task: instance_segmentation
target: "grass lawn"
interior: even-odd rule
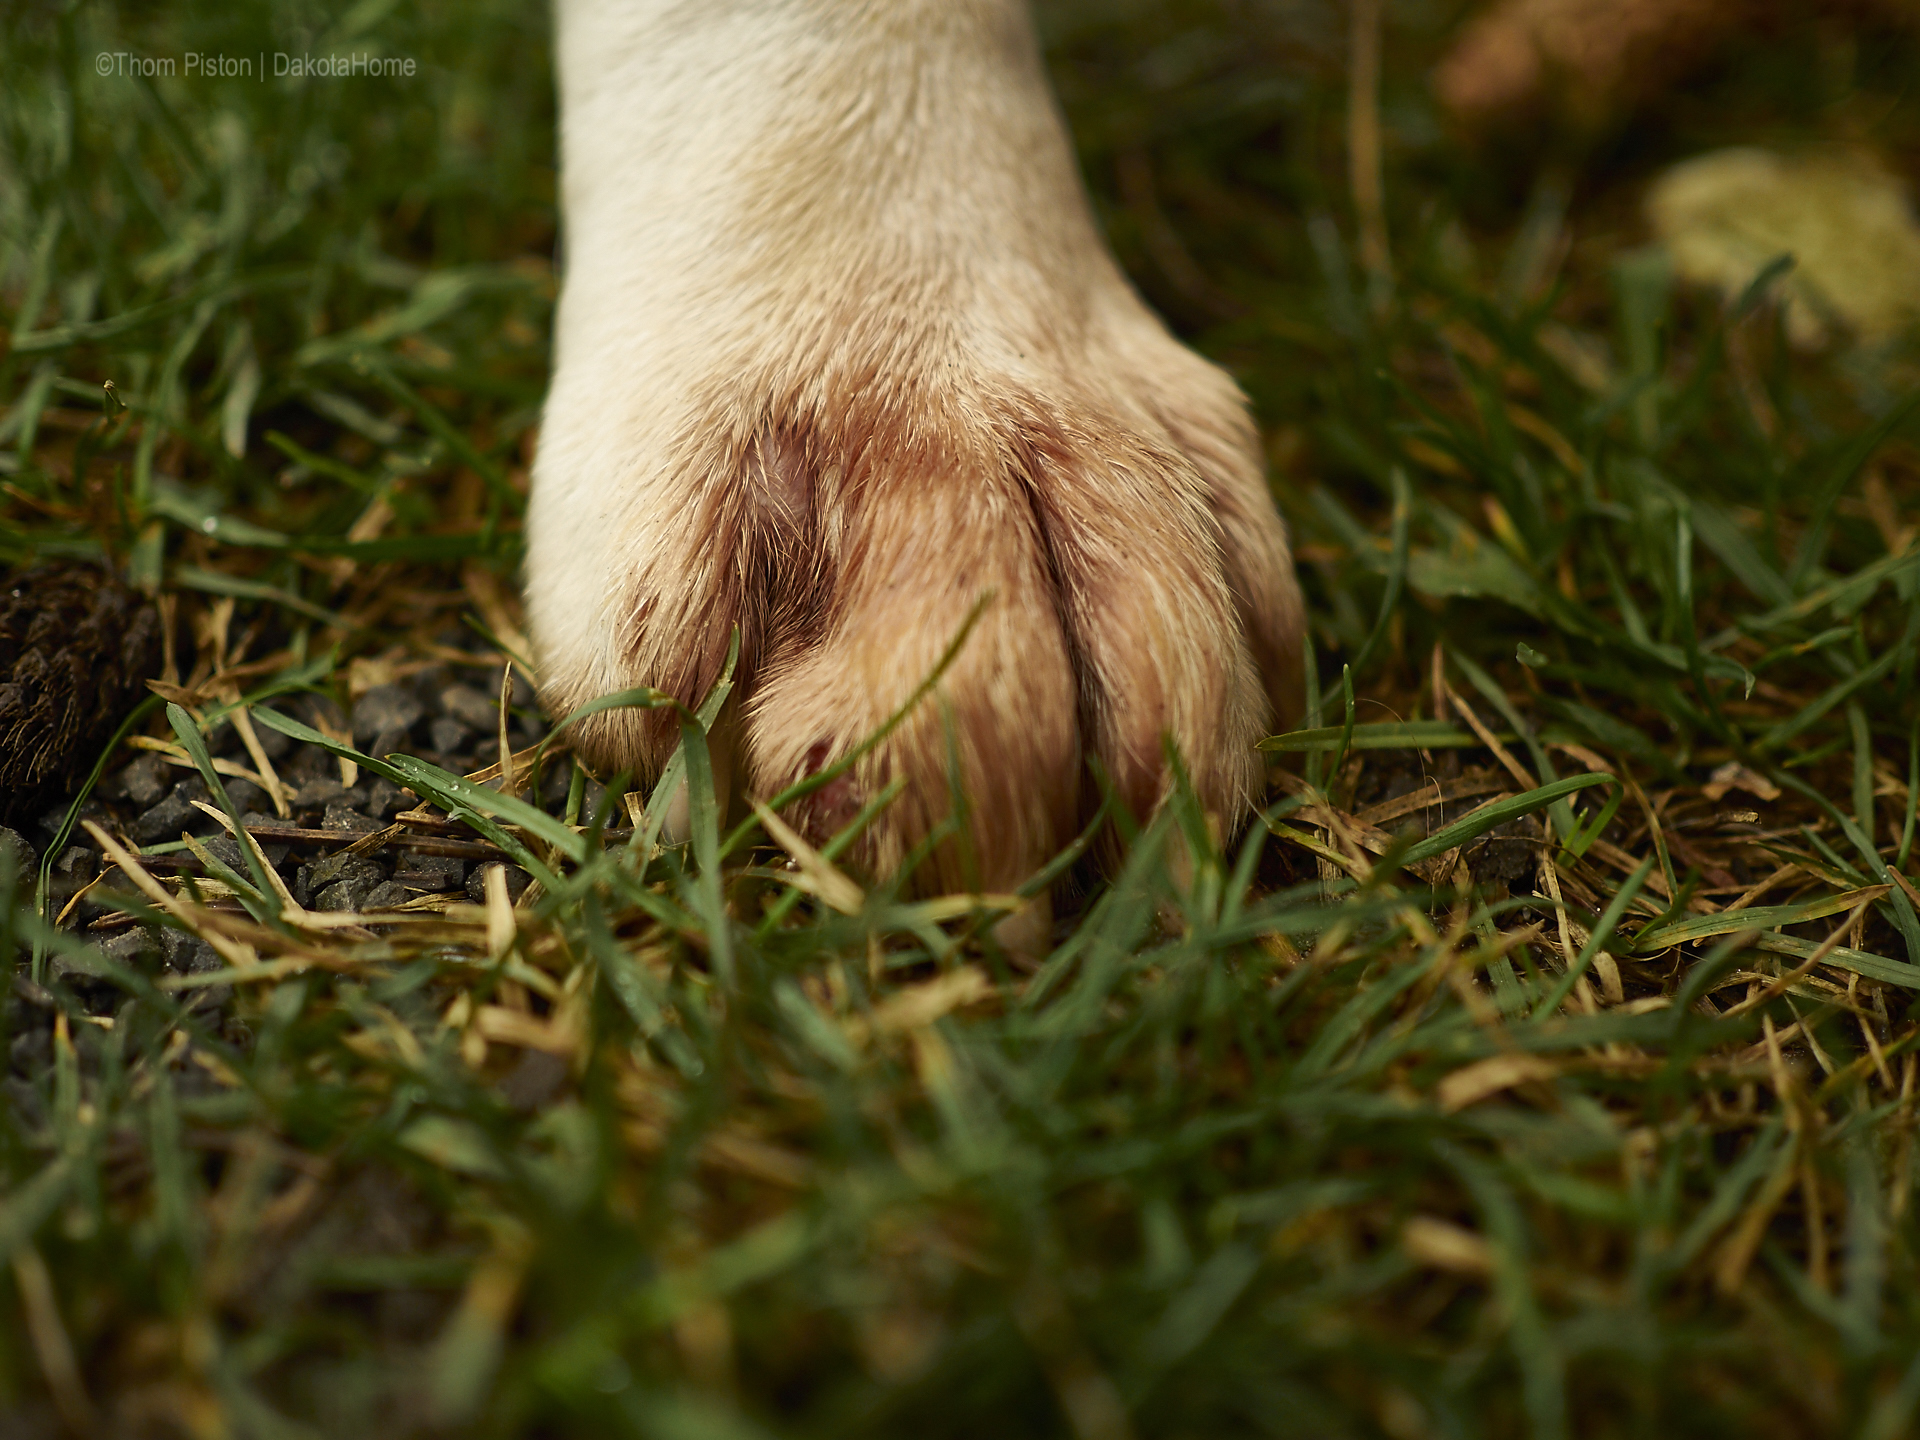
[[[1920,159],[1915,38],[1807,19],[1744,37],[1684,88],[1584,127],[1541,121],[1471,142],[1444,123],[1425,82],[1462,7],[1422,0],[1387,5],[1378,151],[1350,148],[1347,7],[1332,0],[1045,0],[1041,25],[1102,221],[1143,293],[1254,397],[1312,611],[1307,721],[1272,742],[1269,808],[1222,849],[1180,795],[1102,881],[1068,852],[1056,950],[1035,966],[1001,954],[990,928],[1021,896],[914,897],[896,878],[851,875],[779,828],[715,813],[700,711],[659,787],[582,771],[533,699],[514,581],[555,284],[553,109],[544,7],[491,0],[266,0],[246,7],[22,4],[0,15],[0,566],[109,559],[169,637],[122,737],[96,736],[0,843],[0,955],[15,957],[0,1094],[0,1432],[8,1436],[1044,1437],[1908,1436],[1920,1422],[1920,1229],[1914,1192],[1920,933],[1911,863],[1920,775],[1920,352],[1900,334],[1795,347],[1777,265],[1734,301],[1682,283],[1648,237],[1640,196],[1665,165],[1722,145],[1871,146],[1896,170]],[[410,58],[415,74],[292,77],[276,56]],[[658,844],[665,793],[687,777],[692,841]],[[1385,209],[1352,203],[1378,160]]]

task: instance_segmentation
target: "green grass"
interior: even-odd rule
[[[1716,143],[1820,137],[1868,113],[1891,154],[1913,153],[1920,122],[1888,54],[1813,35],[1739,51],[1701,85],[1604,133],[1472,149],[1446,134],[1421,85],[1451,15],[1411,3],[1393,10],[1384,108],[1394,283],[1369,290],[1354,261],[1342,146],[1342,9],[1170,3],[1043,9],[1050,51],[1102,217],[1142,290],[1254,395],[1313,608],[1309,721],[1280,739],[1266,817],[1220,852],[1184,797],[1145,830],[1037,970],[992,945],[990,904],[920,900],[715,814],[699,717],[683,721],[695,833],[684,848],[651,845],[579,775],[543,810],[411,758],[337,753],[405,785],[540,880],[520,906],[443,904],[345,931],[287,911],[259,854],[216,854],[129,912],[220,941],[229,968],[187,978],[102,952],[118,921],[49,926],[22,885],[0,939],[24,967],[6,1018],[22,1060],[0,1126],[0,1415],[28,1434],[91,1415],[112,1435],[891,1436],[1902,1436],[1920,1413],[1913,1152],[1920,934],[1910,893],[1920,622],[1913,353],[1793,355],[1763,286],[1728,316],[1638,248],[1630,197],[1659,163]],[[0,22],[0,559],[105,554],[196,626],[171,705],[137,727],[218,784],[234,697],[353,696],[420,656],[494,665],[517,644],[509,592],[553,286],[552,100],[538,8],[361,3],[340,19],[293,1],[241,11],[20,8]],[[418,59],[417,80],[284,83],[94,75],[97,52],[266,54],[354,48]]]

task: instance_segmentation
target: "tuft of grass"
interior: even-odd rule
[[[653,786],[584,772],[520,687],[528,659],[511,585],[551,293],[551,111],[541,18],[513,6],[359,5],[333,18],[291,1],[234,13],[24,9],[0,21],[1,554],[106,556],[161,599],[177,641],[131,754],[202,801],[153,841],[120,744],[29,841],[46,852],[42,897],[0,846],[0,950],[15,957],[0,1138],[0,1414],[28,1433],[299,1435],[1317,1435],[1903,1435],[1920,1405],[1913,1190],[1920,944],[1911,858],[1920,767],[1912,353],[1795,355],[1783,340],[1767,271],[1731,310],[1677,290],[1620,208],[1652,158],[1822,116],[1768,98],[1826,84],[1857,110],[1898,66],[1783,54],[1721,86],[1723,129],[1683,106],[1586,151],[1492,159],[1445,136],[1419,83],[1443,35],[1413,7],[1389,7],[1384,108],[1390,267],[1361,274],[1343,185],[1344,7],[1299,5],[1266,30],[1207,0],[1041,14],[1098,206],[1141,287],[1254,394],[1313,607],[1305,725],[1276,738],[1268,808],[1222,846],[1184,791],[1136,834],[1036,967],[1000,953],[991,924],[1032,895],[909,898],[896,877],[851,876],[764,811],[725,831],[703,742],[726,691],[681,718],[682,750]],[[417,79],[289,83],[93,73],[93,55],[325,53],[340,48],[417,58]],[[1920,135],[1908,99],[1876,109],[1889,146]],[[659,844],[666,803],[687,785],[689,842]],[[439,715],[403,708],[431,676]]]

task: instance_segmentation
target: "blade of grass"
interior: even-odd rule
[[[1353,725],[1350,730],[1344,725],[1308,728],[1265,738],[1256,747],[1265,752],[1321,752],[1341,749],[1343,736],[1350,750],[1474,748],[1482,744],[1481,740],[1471,732],[1445,721],[1413,721],[1409,722],[1376,722]],[[1511,734],[1496,737],[1504,741],[1514,738]]]
[[[1596,814],[1590,824],[1583,827],[1576,826],[1576,833],[1564,843],[1564,848],[1577,859],[1584,858],[1587,852],[1614,819],[1626,797],[1627,791],[1625,786],[1616,786],[1603,808]]]
[[[240,814],[214,767],[198,725],[180,705],[169,703],[166,709],[168,722],[200,774],[209,792],[237,831],[241,828]],[[279,913],[280,907],[271,902],[275,887],[268,879],[263,862],[252,846],[236,842],[251,879],[251,885],[239,887],[246,904],[244,892],[251,889],[253,903],[247,905],[263,923],[285,932],[287,926]],[[196,852],[205,862],[213,858],[196,847]]]
[[[1850,910],[1863,903],[1885,896],[1893,887],[1880,885],[1792,905],[1756,907],[1699,916],[1650,927],[1636,934],[1633,948],[1645,954],[1712,937],[1748,930],[1766,931],[1802,923]]]
[[[1334,751],[1327,773],[1328,783],[1336,782],[1344,767],[1351,741],[1355,720],[1355,701],[1352,682],[1352,665],[1343,665],[1341,679],[1344,719],[1340,742]]]
[[[1855,700],[1847,705],[1847,717],[1853,743],[1853,784],[1852,795],[1856,819],[1863,834],[1872,837],[1877,827],[1875,821],[1872,737],[1865,710]]]
[[[690,835],[697,868],[693,881],[694,909],[704,922],[707,942],[716,977],[729,991],[737,983],[731,918],[726,909],[718,829],[718,814],[706,732],[696,716],[685,715],[681,721],[681,748],[686,764]]]
[[[364,629],[341,615],[280,587],[193,565],[182,565],[174,568],[170,578],[175,585],[205,593],[259,601],[280,606],[329,626],[351,633]]]
[[[1920,391],[1907,395],[1863,431],[1846,442],[1827,466],[1830,475],[1816,492],[1810,510],[1810,517],[1789,576],[1796,588],[1803,586],[1825,550],[1831,514],[1843,493],[1873,455],[1902,428],[1920,405]]]
[[[1616,783],[1615,777],[1596,772],[1562,779],[1529,792],[1491,802],[1412,846],[1401,859],[1404,866],[1411,866],[1453,849],[1497,826],[1547,807],[1562,798],[1597,785]]]
[[[255,722],[355,763],[365,769],[440,805],[501,847],[551,894],[562,887],[557,875],[516,838],[496,823],[496,819],[525,829],[576,862],[585,859],[584,841],[558,820],[528,803],[458,777],[413,757],[398,755],[376,760],[273,709],[261,707],[252,712]]]
[[[1511,728],[1525,743],[1534,762],[1534,772],[1539,781],[1549,783],[1557,779],[1557,772],[1545,747],[1525,723],[1502,688],[1483,670],[1464,654],[1450,653],[1450,657],[1472,684],[1494,707]],[[1555,829],[1563,840],[1571,836],[1577,828],[1569,801],[1555,801],[1549,811]]]
[[[1462,1178],[1483,1220],[1492,1257],[1494,1286],[1500,1298],[1508,1340],[1522,1371],[1524,1406],[1534,1440],[1562,1440],[1568,1433],[1563,1361],[1533,1289],[1524,1221],[1513,1195],[1490,1166],[1449,1142],[1436,1142],[1434,1152]]]
[[[640,857],[643,866],[652,856],[677,790],[683,782],[686,764],[682,750],[676,746],[656,783],[645,808],[645,824],[636,827],[629,848]],[[694,713],[704,734],[710,732],[732,691],[740,644],[740,635],[737,626],[731,634],[727,659],[719,677]]]
[[[1363,673],[1367,664],[1386,636],[1403,591],[1408,560],[1408,535],[1412,503],[1410,487],[1404,470],[1397,465],[1391,472],[1390,483],[1393,500],[1390,522],[1390,550],[1385,586],[1372,630],[1351,663],[1352,672]]]
[[[1906,806],[1894,867],[1903,872],[1906,868],[1912,851],[1916,818],[1916,807],[1920,805],[1920,720],[1916,720],[1910,734],[1910,759]]]
[[[1533,1024],[1544,1024],[1554,1017],[1613,934],[1626,911],[1645,883],[1655,864],[1655,856],[1645,858],[1610,900],[1606,909],[1573,964],[1554,989],[1535,1009]]]
[[[34,900],[34,914],[49,922],[53,919],[50,906],[52,868],[55,862],[64,851],[79,821],[80,812],[97,786],[109,762],[127,736],[137,728],[153,710],[165,703],[156,695],[149,695],[138,703],[116,729],[112,737],[96,758],[88,775],[69,805],[40,862]],[[37,939],[31,954],[31,974],[35,984],[44,983],[45,951]]]

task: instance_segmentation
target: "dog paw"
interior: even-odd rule
[[[722,741],[748,794],[767,797],[839,760],[901,708],[972,619],[972,627],[930,698],[847,773],[799,803],[792,819],[816,840],[832,834],[893,783],[904,788],[863,844],[864,869],[884,875],[965,800],[967,841],[936,853],[936,884],[1014,884],[1073,834],[1096,797],[1085,760],[1094,755],[1134,814],[1145,817],[1169,788],[1166,740],[1172,741],[1206,807],[1236,817],[1255,797],[1262,777],[1254,743],[1285,704],[1297,671],[1298,607],[1282,535],[1253,458],[1251,430],[1227,381],[1169,344],[1157,382],[1042,392],[995,374],[956,378],[944,360],[851,386],[769,385],[713,397],[618,505],[586,486],[537,512],[529,569],[531,610],[547,689],[557,714],[611,690],[647,683],[692,706],[714,685],[738,630],[738,698]],[[678,737],[667,712],[611,712],[591,720],[578,748],[600,764],[657,772]],[[592,546],[566,537],[584,526],[606,529],[609,540]]]
[[[1007,888],[1070,840],[1098,800],[1090,759],[1142,818],[1169,792],[1169,741],[1204,805],[1233,823],[1262,788],[1256,742],[1298,687],[1299,596],[1243,399],[1227,377],[1174,341],[1134,295],[1100,244],[1027,35],[934,6],[915,24],[945,30],[935,53],[919,28],[809,22],[785,43],[760,31],[724,50],[696,27],[586,43],[561,9],[569,262],[530,512],[527,591],[544,692],[555,713],[641,683],[697,705],[740,636],[735,698],[716,734],[719,765],[746,794],[763,799],[845,757],[905,704],[972,620],[934,692],[845,774],[792,807],[787,820],[818,841],[891,794],[849,859],[881,877],[935,838],[916,875],[923,888]],[[656,773],[678,739],[670,714],[612,710],[582,725],[577,748],[599,766]],[[870,65],[874,79],[854,119],[838,86],[846,69]],[[651,119],[650,66],[682,88],[677,110]],[[785,45],[802,59],[766,63],[762,83],[739,45]],[[922,72],[920,84],[889,92],[891,77]]]

